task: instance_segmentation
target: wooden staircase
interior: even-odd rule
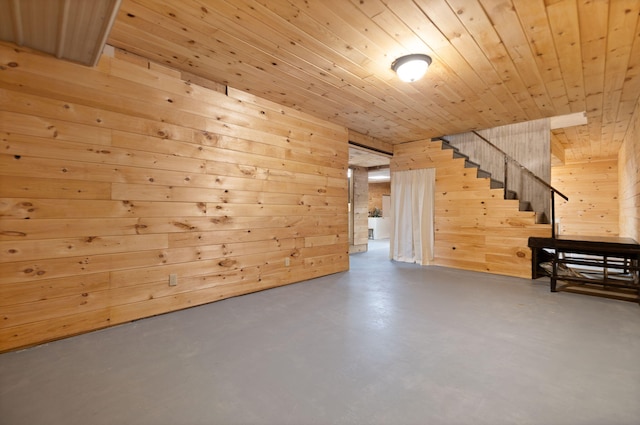
[[[470,160],[470,158],[446,140],[442,138],[434,138],[432,141],[441,142],[441,150],[453,150],[453,158],[459,158],[464,159],[464,168],[477,168],[476,177],[480,179],[489,179],[491,189],[504,189],[504,183],[492,177],[491,173],[482,169],[480,165]],[[530,202],[525,200],[519,200],[516,191],[508,190],[505,193],[505,199],[518,200],[519,202],[519,211],[534,211]],[[539,224],[548,224],[548,218],[543,214],[536,214],[536,222]]]
[[[434,265],[527,278],[531,278],[531,251],[528,245],[528,237],[551,237],[551,225],[536,223],[536,213],[532,211],[519,211],[519,201],[514,199],[504,199],[504,191],[500,188],[491,188],[491,177],[483,173],[478,177],[478,167],[466,167],[466,159],[453,149],[443,148],[440,141],[424,140],[395,145],[391,166],[391,172],[427,168],[436,169],[434,201]]]

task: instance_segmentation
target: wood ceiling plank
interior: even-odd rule
[[[226,67],[249,65],[270,73],[285,72],[300,80],[300,69],[291,66],[289,62],[283,62],[273,55],[266,52],[278,50],[276,44],[267,44],[265,48],[260,49],[242,41],[231,33],[219,28],[222,24],[216,25],[206,22],[199,16],[194,16],[184,13],[180,13],[178,9],[169,9],[173,6],[169,1],[163,4],[167,7],[161,15],[170,29],[176,34],[178,30],[177,21],[185,28],[192,28],[196,22],[199,26],[197,32],[192,31],[190,35],[195,39],[186,41],[188,47],[193,45],[192,49],[199,49],[201,54],[208,58],[214,55],[221,55],[227,62]],[[185,39],[181,38],[175,41],[180,44],[185,44]],[[255,60],[247,59],[244,55],[254,56]],[[270,63],[270,68],[264,67],[264,63]],[[342,84],[338,80],[334,80],[333,84]],[[151,8],[156,2],[148,2]],[[221,77],[217,75],[216,79],[220,81]],[[146,6],[145,2],[139,2]]]
[[[637,26],[640,13],[640,2],[632,0],[619,0],[610,4],[609,23],[608,21],[604,89],[605,96],[602,107],[602,128],[601,142],[612,154],[611,150],[619,146],[620,138],[616,138],[617,114],[620,101],[622,97],[623,87]]]
[[[440,26],[448,26],[449,33],[445,34],[432,22],[433,16],[408,1],[357,0],[318,4],[295,0],[260,0],[258,7],[251,1],[226,2],[218,14],[203,21],[201,8],[212,5],[204,1],[187,0],[188,10],[177,8],[182,14],[191,13],[192,22],[184,28],[201,25],[201,32],[218,31],[225,50],[201,61],[191,60],[192,67],[207,67],[229,76],[228,65],[245,73],[234,86],[257,94],[262,93],[283,104],[310,111],[319,116],[364,132],[392,140],[397,137],[432,136],[446,129],[488,127],[529,118],[519,104],[527,99],[536,114],[549,113],[540,107],[550,102],[552,109],[563,113],[576,108],[576,102],[586,104],[586,97],[570,96],[584,90],[586,80],[580,72],[567,77],[564,73],[561,48],[581,56],[582,44],[558,47],[558,23],[568,19],[563,11],[570,10],[568,34],[580,33],[576,1],[547,2],[547,8],[553,9],[547,17],[543,1],[514,0],[515,9],[504,8],[508,1],[461,2],[457,0],[422,2],[422,8],[451,20],[436,20]],[[246,63],[235,62],[231,49],[237,50],[236,55],[251,55],[251,48],[238,49],[233,38],[251,40],[253,30],[270,35],[264,40],[257,40],[259,55],[275,49],[280,59],[290,64],[303,62],[309,65],[304,68],[294,66],[279,71],[291,81],[283,84],[280,73],[263,78],[269,86],[261,92],[252,87],[251,77],[258,76]],[[421,84],[397,85],[389,68],[390,57],[417,47],[433,55],[435,64]],[[490,54],[507,61],[503,66],[489,62],[487,49],[500,44],[501,38],[481,5],[499,8],[492,12],[505,22],[517,16],[522,24],[501,30],[512,38],[509,53],[503,48]],[[608,119],[593,120],[593,135],[602,138],[621,133],[617,124],[611,132],[611,110],[618,112],[617,99],[623,97],[615,94],[608,97],[594,97],[589,101],[610,105]],[[517,89],[513,78],[504,81],[496,70],[501,66],[526,77]],[[481,55],[491,73],[485,73],[461,47],[466,44]],[[292,91],[301,89],[316,95],[306,98],[295,95]],[[213,56],[220,55],[230,62],[225,65],[214,64]],[[341,109],[332,116],[328,109],[331,103]],[[151,8],[158,3],[152,0],[139,0]],[[307,76],[321,71],[318,83]],[[265,63],[267,56],[258,56],[255,63]],[[246,24],[240,29],[236,28],[239,18]],[[571,65],[573,71],[581,71],[581,65]],[[522,63],[510,61],[515,54]],[[483,27],[476,22],[482,17]]]
[[[598,156],[602,154],[600,143],[602,135],[602,110],[604,99],[605,60],[606,56],[607,34],[607,27],[609,11],[608,2],[600,2],[580,0],[578,4],[578,10],[580,29],[581,50],[583,61],[583,72],[585,88],[587,114],[591,149],[593,156]]]
[[[621,102],[632,102],[638,99],[638,95],[640,94],[640,18],[636,26],[636,27],[630,54],[623,85],[623,93],[621,97]]]
[[[460,51],[461,54],[475,65],[482,64],[482,67],[477,69],[478,74],[492,87],[499,87],[505,89],[509,96],[500,96],[500,103],[510,111],[522,111],[521,115],[514,117],[514,121],[522,121],[540,117],[535,112],[536,106],[528,94],[526,88],[515,70],[503,45],[480,4],[476,1],[448,0],[449,8],[442,7],[429,9],[434,22]]]
[[[600,142],[606,145],[614,142],[614,137],[617,117],[616,113],[618,104],[619,106],[622,89],[618,90],[606,91],[607,94],[604,100],[603,107],[603,114],[601,115],[602,121],[601,120],[602,128]]]
[[[512,60],[506,63],[514,66],[525,87],[525,91],[537,105],[535,118],[547,117],[556,115],[552,102],[540,74],[530,46],[511,0],[479,0]],[[511,78],[516,78],[514,74]]]
[[[200,67],[185,65],[192,61],[192,53],[194,48],[188,46],[200,41],[205,44],[207,39],[200,39],[204,36],[193,31],[186,37],[176,34],[175,44],[167,47],[167,42],[158,36],[152,36],[153,28],[158,28],[158,21],[140,21],[138,17],[138,23],[134,25],[118,24],[123,27],[112,33],[112,39],[117,46],[124,46],[129,38],[135,35],[136,40],[148,40],[148,45],[141,47],[139,42],[137,46],[127,45],[128,49],[139,54],[143,54],[147,51],[153,51],[159,61],[163,63],[168,63],[177,67],[193,71]],[[309,81],[296,80],[292,77],[275,79],[272,75],[282,71],[276,70],[268,73],[255,67],[238,60],[235,56],[231,54],[226,57],[235,70],[236,87],[244,88],[242,82],[245,78],[248,82],[258,79],[266,83],[271,79],[280,83],[286,81],[290,87],[273,87],[273,93],[281,91],[283,97],[288,98],[281,100],[283,104],[298,108],[310,99],[305,96],[295,97],[292,93],[299,92],[300,88],[294,90],[288,88],[295,87],[293,83],[298,82],[300,86],[307,88]],[[209,58],[207,50],[213,50],[208,46],[202,45],[199,61],[206,65],[205,69],[197,72],[202,72],[214,81],[219,81],[226,85],[230,83],[225,80],[220,80],[220,75],[228,76],[229,63],[221,63],[219,59]],[[132,13],[125,10],[135,10],[137,14],[141,10],[124,8],[120,14]],[[335,108],[345,107],[343,104],[334,104]],[[221,45],[222,41],[216,39],[217,44]],[[166,29],[161,32],[166,37]],[[326,99],[327,104],[333,103]]]
[[[567,0],[547,5],[547,13],[554,39],[554,44],[556,48],[571,111],[572,112],[580,112],[586,110],[585,94],[582,67],[582,60],[578,14],[577,5],[575,0]]]
[[[378,80],[374,75],[363,79],[363,82],[370,82],[370,85],[362,85],[361,88],[366,92],[374,92],[378,98],[382,98],[385,99],[385,103],[394,103],[401,95],[391,86],[382,86],[382,82]],[[416,108],[421,111],[422,115],[416,115],[413,111],[414,118],[407,117],[412,114],[411,109],[402,110],[402,114],[396,116],[404,117],[409,120],[417,120],[424,116],[425,103],[430,98],[420,99],[425,96],[417,92],[412,93],[412,95],[418,95],[406,98],[415,103]],[[402,88],[411,93],[410,85],[401,85]],[[427,112],[430,117],[435,117],[438,113],[437,111]],[[345,88],[345,91],[351,91],[351,84]],[[385,93],[380,92],[380,87],[383,87]],[[394,113],[398,114],[401,109],[396,109]],[[388,69],[385,66],[385,72],[389,73]],[[354,85],[359,83],[354,82]],[[370,78],[373,81],[369,81]],[[358,93],[352,93],[356,95]]]
[[[605,83],[605,92],[608,92],[622,89],[636,33],[638,27],[640,11],[640,2],[633,0],[617,0],[610,3],[610,9],[608,27],[606,35],[606,42]]]
[[[640,96],[640,17],[634,8],[628,8],[623,11],[628,19],[633,19],[634,12],[636,16],[636,22],[631,40],[631,47],[625,71],[624,80],[622,83],[622,90],[620,94],[620,100],[618,105],[612,105],[611,108],[617,107],[613,140],[618,141],[622,141],[626,134],[635,107],[634,102],[637,103],[638,96]],[[637,2],[632,2],[634,6],[638,6]],[[629,22],[628,25],[633,27],[633,23]],[[620,62],[612,61],[612,65]],[[611,38],[619,39],[617,36]],[[624,47],[620,50],[624,51]],[[620,25],[613,25],[617,27]]]
[[[571,112],[567,95],[562,78],[562,74],[556,51],[543,0],[513,0],[513,3],[529,43],[533,51],[535,60],[552,102],[557,115],[567,114]]]
[[[458,68],[463,61],[462,71],[473,64],[472,71],[482,82],[481,86],[490,88],[482,94],[477,94],[466,85],[460,89],[470,106],[475,103],[475,113],[481,109],[488,119],[483,123],[476,121],[476,127],[494,126],[499,122],[505,124],[512,120],[524,120],[528,115],[523,107],[507,92],[498,75],[483,53],[477,46],[468,32],[460,22],[454,12],[446,4],[437,5],[425,2],[418,4],[422,13],[426,15],[430,21],[443,35],[457,52],[459,58],[465,58],[452,65],[450,73],[454,75],[458,74]],[[484,106],[478,109],[479,102],[474,102],[474,98],[481,99]],[[521,110],[520,116],[511,115]],[[465,79],[465,75],[460,75],[461,82]]]
[[[462,91],[453,89],[456,85],[457,79],[454,74],[443,69],[441,64],[435,63],[429,69],[429,74],[421,80],[406,86],[411,88],[417,85],[423,85],[427,81],[431,82],[431,96],[441,108],[447,111],[447,115],[449,115],[460,121],[475,114],[475,111],[467,101],[475,95],[470,91]],[[388,9],[383,13],[379,14],[373,18],[374,22],[383,30],[391,36],[397,37],[397,41],[405,48],[404,52],[424,52],[426,47],[405,24],[390,11]],[[408,45],[403,44],[405,40],[414,40]]]
[[[289,47],[283,47],[283,50],[290,51],[291,56],[303,58],[311,64],[323,61],[332,64],[324,70],[337,77],[344,82],[344,87],[349,86],[363,90],[360,95],[366,98],[370,93],[374,96],[381,94],[376,86],[366,87],[361,82],[369,79],[377,73],[371,70],[382,69],[384,76],[382,82],[394,73],[386,66],[375,65],[379,62],[374,58],[358,53],[360,62],[364,63],[367,67],[362,69],[363,73],[358,75],[350,72],[357,63],[351,62],[340,65],[338,60],[346,52],[352,52],[357,50],[347,42],[337,38],[333,35],[326,38],[329,31],[302,10],[295,13],[295,27],[304,30],[297,35],[300,40],[304,40],[304,44],[314,43],[311,47],[303,51]],[[270,10],[273,6],[273,2],[264,2]],[[341,47],[336,51],[336,45]],[[336,24],[342,26],[341,22]],[[279,26],[274,24],[276,28]]]
[[[251,2],[243,4],[242,8],[248,13],[256,15],[259,19],[268,17],[267,10],[277,19],[271,24],[275,31],[282,26],[283,21],[295,28],[297,39],[290,43],[292,47],[296,41],[310,50],[321,54],[328,61],[336,56],[340,59],[348,58],[350,62],[344,62],[343,68],[349,68],[353,65],[357,65],[359,73],[357,77],[364,78],[376,72],[391,74],[388,68],[376,68],[376,64],[383,61],[375,60],[385,54],[375,44],[371,43],[360,33],[354,31],[349,24],[322,4],[297,2],[293,1],[272,1],[258,0],[264,9],[262,11],[252,6]],[[340,66],[341,61],[336,61],[333,66]]]
[[[358,100],[364,98],[370,97],[368,91],[376,88],[371,86],[370,90],[366,90],[359,92],[357,96],[349,96],[348,99],[354,99]],[[335,91],[335,90],[328,89],[321,95],[326,97],[331,96],[331,93]],[[252,31],[256,31],[255,30],[257,23],[256,21],[254,25],[247,25]],[[361,104],[359,108],[371,106],[371,103]],[[283,46],[289,44],[285,39],[279,45]],[[271,31],[272,37],[276,37],[276,32]],[[393,117],[390,115],[388,115],[390,119],[392,118],[397,121],[398,119],[397,117]],[[342,111],[346,114],[348,111],[343,106]],[[287,45],[287,49],[283,49],[280,51],[285,52],[289,48]],[[359,80],[354,76],[350,76],[352,79]],[[295,61],[294,55],[292,55],[292,61]],[[255,8],[250,10],[255,13]],[[242,10],[238,10],[238,14],[242,12]],[[218,34],[218,38],[221,38],[221,34]],[[317,59],[318,53],[314,53]],[[328,77],[331,76],[327,73],[328,74],[324,77]],[[377,99],[371,98],[371,101],[373,101]],[[262,19],[265,19],[265,16],[261,16]],[[351,89],[351,87],[345,86],[346,88]],[[335,73],[337,69],[332,72],[332,74]],[[390,113],[394,112],[391,109],[389,112]],[[217,22],[215,23],[221,24],[221,22]],[[393,101],[393,98],[389,99]]]
[[[360,48],[364,51],[373,52],[374,56],[369,58],[369,67],[372,71],[370,75],[358,81],[353,80],[344,89],[350,95],[363,96],[352,90],[357,86],[368,95],[376,96],[370,100],[383,108],[378,99],[384,99],[384,104],[393,105],[395,117],[402,117],[410,122],[417,120],[424,121],[424,116],[429,116],[429,121],[433,121],[437,117],[442,117],[441,122],[447,122],[447,117],[433,101],[433,96],[427,96],[424,92],[414,89],[415,85],[397,85],[395,74],[389,69],[393,56],[389,51],[399,51],[399,44],[388,35],[384,34],[374,25],[347,2],[339,3],[338,9],[327,8],[320,4],[304,2],[304,9],[295,17],[306,21],[316,20],[316,24],[311,26],[306,24],[301,27],[309,32],[312,37],[320,40],[324,43],[332,43],[332,36],[327,40],[327,30],[320,30],[316,29],[323,24],[333,29],[340,28],[340,33],[350,41],[338,40],[341,45],[347,46],[351,49]],[[342,20],[339,16],[349,16],[349,22]],[[367,34],[367,38],[354,36],[353,34]],[[267,7],[272,8],[273,2],[264,2]],[[426,78],[433,78],[432,69]],[[351,43],[355,39],[359,43]],[[355,27],[362,25],[360,29]],[[424,108],[430,109],[425,112]]]
[[[370,64],[370,59],[366,54],[344,42],[324,27],[304,13],[296,6],[285,1],[267,2],[257,5],[251,1],[234,1],[233,6],[239,8],[236,17],[253,25],[251,31],[265,26],[269,32],[268,40],[277,45],[278,49],[288,52],[295,56],[305,59],[307,63],[322,68],[324,72],[333,73],[337,70],[350,70],[351,78],[362,78],[371,75]],[[260,40],[250,39],[259,46]]]
[[[459,77],[453,69],[448,68],[439,62],[435,62],[430,68],[427,77],[410,85],[415,86],[429,85],[426,90],[432,91],[428,101],[440,105],[448,116],[465,126],[477,128],[491,125],[491,118],[495,119],[499,117],[493,114],[492,108],[486,106],[487,98],[480,99]],[[400,36],[399,40],[402,44],[402,39],[416,39],[415,34],[402,20],[390,11],[375,16],[374,21],[388,33],[394,32]],[[429,48],[420,41],[416,41],[410,45],[405,46],[407,52],[429,52]],[[479,121],[470,118],[476,116],[478,109],[483,109],[487,110],[487,120]],[[401,36],[398,28],[403,28]]]
[[[591,159],[595,156],[591,146],[591,143],[589,127],[588,125],[583,125],[574,127],[577,133],[576,141],[577,140],[576,144],[580,153],[580,158]]]
[[[466,101],[472,105],[477,113],[480,113],[487,118],[481,122],[476,120],[475,125],[479,129],[507,123],[526,120],[526,116],[502,83],[497,81],[489,87],[464,58],[431,21],[425,16],[423,11],[413,3],[389,1],[388,6],[392,12],[410,27],[431,51],[432,57],[435,63],[443,64],[444,70],[448,75],[457,76],[455,89],[462,93],[466,93]],[[453,79],[448,77],[447,83]],[[518,116],[518,110],[522,115]]]
[[[310,18],[324,24],[334,32],[342,37],[341,43],[349,47],[369,52],[369,68],[373,70],[372,75],[363,79],[371,85],[362,89],[375,92],[376,96],[386,101],[393,100],[401,101],[404,105],[398,110],[394,112],[403,116],[409,121],[433,122],[437,116],[442,124],[453,118],[433,101],[434,97],[423,90],[415,90],[416,84],[397,86],[397,78],[390,68],[391,63],[396,56],[410,50],[403,46],[389,34],[373,25],[364,12],[357,9],[354,4],[347,2],[339,2],[336,8],[328,8],[323,4],[312,2],[301,2],[304,6],[303,14],[308,14]],[[386,9],[380,4],[375,15],[376,19],[384,14],[388,14]],[[435,80],[433,67],[425,79]],[[441,130],[425,129],[433,134],[442,134]],[[444,86],[443,81],[435,81],[434,86]],[[341,16],[348,16],[348,20],[343,20]],[[273,3],[269,1],[264,5]],[[425,50],[421,47],[419,51]],[[426,115],[429,119],[425,120]]]

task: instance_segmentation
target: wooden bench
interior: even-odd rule
[[[560,236],[555,238],[530,237],[528,243],[532,251],[532,280],[546,275],[550,277],[550,288],[552,292],[562,291],[582,293],[640,302],[639,280],[640,264],[640,245],[632,238]],[[558,281],[564,282],[560,287]]]

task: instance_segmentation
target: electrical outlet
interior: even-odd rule
[[[178,281],[177,274],[170,274],[169,277],[169,286],[177,286]]]
[[[290,259],[289,257],[285,257],[285,258],[284,262],[286,267],[290,266]]]

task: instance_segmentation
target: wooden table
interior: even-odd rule
[[[549,276],[551,281],[551,292],[563,291],[585,293],[619,299],[631,300],[640,302],[639,280],[640,246],[634,239],[615,237],[596,237],[561,236],[554,238],[546,238],[530,237],[528,244],[532,251],[532,280],[542,276]],[[540,265],[546,263],[552,266],[546,270]],[[566,282],[561,286],[557,286],[557,281]]]

